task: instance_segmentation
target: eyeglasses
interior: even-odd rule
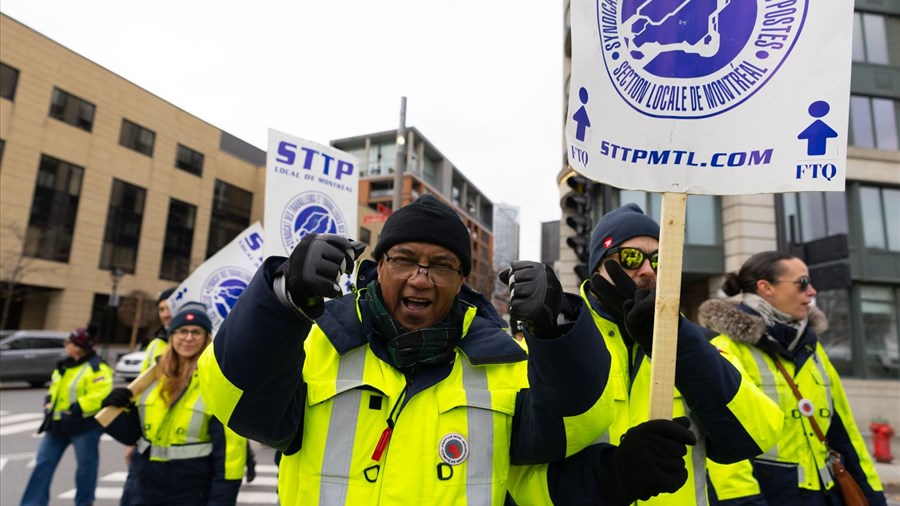
[[[806,292],[811,284],[811,280],[809,276],[803,276],[796,280],[777,280],[772,283],[775,284],[786,282],[797,284],[801,292]]]
[[[618,247],[612,249],[607,252],[607,256],[618,254],[618,262],[625,270],[638,270],[643,264],[645,259],[649,260],[652,270],[656,272],[658,265],[658,250],[651,253],[644,252],[638,248],[632,247]]]
[[[445,265],[435,264],[426,266],[418,264],[415,260],[404,257],[391,257],[385,254],[388,270],[392,275],[401,278],[410,279],[415,277],[424,268],[426,276],[433,285],[438,286],[446,286],[451,285],[458,281],[462,274],[461,270]]]
[[[185,338],[189,336],[201,338],[206,336],[206,330],[201,328],[199,329],[187,329],[182,327],[177,329],[173,332],[174,336],[181,338]]]

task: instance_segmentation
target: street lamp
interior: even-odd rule
[[[115,330],[115,324],[117,316],[117,310],[119,303],[119,296],[117,291],[118,285],[124,273],[120,267],[114,267],[110,272],[111,291],[108,302],[107,328],[104,334],[104,345],[102,351],[102,360],[108,361],[108,350],[110,341]]]

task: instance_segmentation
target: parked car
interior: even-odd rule
[[[136,378],[141,373],[141,365],[145,356],[145,350],[139,350],[121,356],[117,362],[115,369],[115,374],[120,378],[129,382]]]
[[[32,330],[17,330],[15,331],[3,331],[0,335],[0,381],[24,381],[35,387],[42,387],[49,381],[58,361],[66,357],[65,342],[70,332],[60,331]]]

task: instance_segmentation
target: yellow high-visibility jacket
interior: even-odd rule
[[[49,425],[51,431],[69,434],[76,434],[87,430],[100,428],[93,417],[100,409],[101,401],[112,391],[113,377],[113,370],[94,353],[76,361],[70,358],[62,360],[52,374],[47,401],[50,406],[48,415],[52,421]]]
[[[710,300],[701,305],[700,320],[717,332],[722,332],[711,342],[741,362],[750,380],[779,405],[784,414],[783,429],[776,445],[755,458],[730,465],[709,464],[709,475],[720,504],[794,505],[823,504],[826,496],[838,493],[827,464],[827,448],[818,438],[806,416],[801,415],[800,404],[783,375],[775,365],[770,350],[791,376],[805,400],[811,403],[811,413],[832,448],[841,453],[845,466],[867,496],[870,505],[885,504],[882,485],[857,427],[838,374],[818,341],[815,331],[827,326],[824,314],[814,308],[806,330],[792,354],[782,345],[765,337],[785,335],[786,343],[792,341],[796,333],[795,329],[782,325],[767,328],[760,316],[748,307],[719,300]]]
[[[122,443],[136,446],[130,470],[138,476],[131,494],[132,500],[145,504],[169,504],[194,501],[211,504],[234,504],[246,465],[247,440],[222,425],[214,416],[201,395],[198,374],[195,370],[190,384],[170,407],[161,396],[161,383],[165,378],[156,381],[136,399],[134,406],[118,417],[106,428],[106,432]]]
[[[381,342],[371,339],[371,321],[364,290],[326,303],[326,312],[312,327],[275,299],[269,278],[279,262],[269,258],[243,294],[199,363],[205,396],[213,410],[236,431],[285,451],[279,470],[279,494],[282,505],[337,504],[504,504],[508,489],[516,490],[525,475],[512,468],[571,456],[595,440],[608,425],[611,399],[604,391],[609,357],[587,313],[582,313],[571,331],[556,340],[531,340],[530,353],[544,357],[545,363],[528,362],[524,349],[474,306],[467,307],[462,338],[451,363],[424,367],[409,377],[390,365]],[[529,386],[529,370],[534,365],[543,375],[541,384]],[[392,430],[389,440],[381,440],[390,423]]]

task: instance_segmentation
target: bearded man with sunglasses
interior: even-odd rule
[[[659,238],[659,225],[644,213],[638,205],[631,203],[609,212],[600,219],[592,232],[589,259],[592,277],[581,285],[581,294],[590,309],[612,357],[609,386],[614,389],[613,421],[603,439],[616,443],[631,428],[647,420],[649,411],[650,372]],[[686,448],[683,468],[677,471],[687,474],[686,484],[675,491],[652,497],[644,493],[641,504],[666,505],[707,505],[706,459],[723,463],[733,463],[759,454],[769,449],[776,441],[782,425],[782,414],[777,405],[748,379],[737,361],[711,344],[709,331],[681,317],[678,326],[673,421],[690,429],[696,436],[697,444]],[[633,483],[639,476],[619,473],[624,490],[635,489]],[[648,447],[647,453],[659,450]]]
[[[784,413],[783,430],[776,445],[764,454],[752,459],[729,465],[709,464],[709,475],[719,504],[730,505],[786,506],[843,504],[840,491],[830,471],[830,449],[839,452],[845,468],[859,486],[870,506],[886,504],[883,488],[857,426],[839,376],[816,336],[828,329],[827,317],[812,304],[816,291],[811,282],[808,267],[802,260],[787,253],[767,251],[750,256],[738,271],[726,274],[721,290],[728,296],[743,294],[739,303],[715,299],[708,300],[700,306],[699,321],[719,334],[712,343],[738,358],[749,373],[781,407]],[[793,388],[784,373],[791,376]]]

